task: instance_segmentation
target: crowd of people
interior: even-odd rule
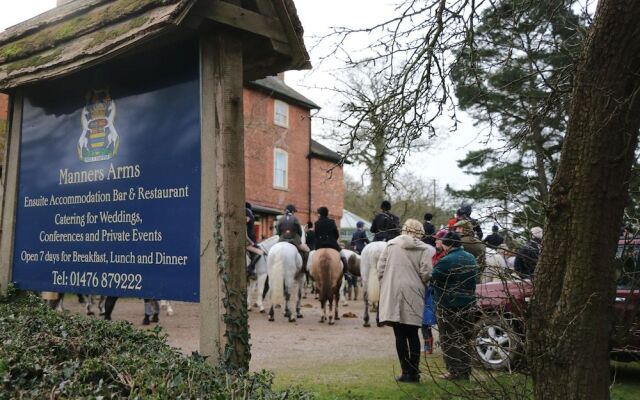
[[[371,224],[372,241],[385,241],[387,245],[376,266],[380,283],[379,323],[393,328],[402,374],[396,379],[400,382],[418,382],[420,378],[420,365],[421,345],[418,331],[422,332],[424,342],[422,353],[430,354],[433,350],[433,326],[438,327],[442,352],[447,372],[440,377],[449,380],[467,380],[471,371],[469,346],[473,329],[474,307],[476,300],[476,287],[485,264],[486,251],[494,252],[504,257],[506,266],[524,278],[530,278],[534,273],[541,246],[543,230],[538,227],[531,228],[531,239],[516,252],[509,250],[496,224],[492,228],[492,232],[485,237],[478,221],[471,216],[472,210],[468,204],[460,208],[446,226],[438,230],[433,223],[433,214],[425,213],[423,222],[409,218],[401,227],[399,217],[391,212],[391,202],[384,200]],[[302,242],[303,228],[295,215],[297,211],[294,205],[288,204],[277,225],[276,232],[281,240],[296,245],[304,259],[312,249],[331,248],[340,252],[339,231],[334,220],[330,218],[327,207],[318,207],[316,223],[309,221],[304,227],[306,241]],[[248,252],[253,260],[247,271],[250,277],[255,274],[252,267],[256,259],[262,255],[255,243],[251,205],[247,203]],[[359,221],[348,245],[359,255],[370,242],[364,222]],[[347,273],[347,261],[341,253],[345,278],[351,287],[357,287],[356,278]]]
[[[509,251],[497,225],[492,226],[492,233],[484,238],[480,225],[471,215],[471,206],[465,206],[460,208],[444,229],[436,230],[431,213],[425,213],[423,223],[410,218],[400,227],[399,218],[391,212],[390,201],[383,201],[371,225],[372,241],[384,241],[388,243],[377,265],[380,287],[379,322],[393,327],[396,348],[402,371],[397,382],[418,382],[420,378],[420,359],[421,349],[418,331],[421,330],[424,342],[423,353],[431,353],[433,349],[433,326],[438,325],[442,352],[447,371],[441,378],[449,380],[468,380],[471,371],[470,358],[470,341],[473,333],[474,307],[476,300],[476,287],[484,267],[486,250],[498,252],[510,261],[505,265],[524,278],[530,278],[534,273],[541,246],[543,230],[538,227],[531,228],[531,239],[516,252]],[[350,245],[359,254],[369,241],[362,222],[357,224],[358,229],[353,235]]]

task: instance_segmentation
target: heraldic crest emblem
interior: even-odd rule
[[[82,111],[81,117],[82,127],[82,133],[78,141],[77,148],[78,155],[80,160],[86,162],[91,162],[107,160],[112,158],[117,154],[119,145],[119,136],[115,128],[116,104],[109,94],[108,89],[100,89],[89,92],[86,97],[86,104]]]

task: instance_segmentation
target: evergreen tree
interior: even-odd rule
[[[457,164],[468,173],[478,176],[479,181],[468,190],[448,190],[455,196],[482,201],[511,214],[511,220],[520,225],[535,225],[543,223],[543,205],[547,200],[550,181],[557,168],[558,157],[566,127],[568,103],[575,59],[580,50],[584,28],[583,21],[572,10],[571,1],[552,1],[504,0],[485,10],[474,33],[474,46],[465,47],[459,54],[451,74],[460,108],[467,111],[478,125],[490,125],[494,143],[499,143],[499,148],[470,152]]]

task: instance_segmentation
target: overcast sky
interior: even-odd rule
[[[317,38],[328,32],[332,26],[368,26],[389,16],[393,12],[392,1],[386,0],[294,0],[305,31],[305,43],[310,52],[313,65],[318,67],[311,71],[303,72],[287,72],[286,82],[324,108],[321,112],[332,113],[336,105],[332,100],[333,94],[329,91],[320,88],[330,88],[334,81],[330,74],[339,64],[328,62],[318,64],[318,57],[328,50],[325,48],[313,48]],[[483,147],[476,139],[477,131],[466,117],[460,113],[463,121],[457,132],[449,134],[438,140],[433,149],[413,156],[408,161],[406,169],[428,179],[437,179],[441,188],[448,183],[457,188],[464,188],[473,182],[474,178],[464,174],[457,168],[456,160],[463,158],[468,150]],[[41,13],[55,6],[56,0],[0,0],[0,31]],[[315,120],[313,127],[314,136],[318,138],[329,127]],[[365,50],[366,43],[352,43],[352,51],[356,54]],[[349,166],[347,172],[354,176],[360,175],[359,169]],[[327,145],[333,145],[322,140]]]

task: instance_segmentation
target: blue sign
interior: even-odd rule
[[[190,301],[199,301],[200,197],[200,118],[198,52],[197,43],[182,43],[173,49],[149,52],[98,67],[78,75],[33,87],[25,93],[19,177],[19,186],[14,253],[13,280],[20,289]]]

